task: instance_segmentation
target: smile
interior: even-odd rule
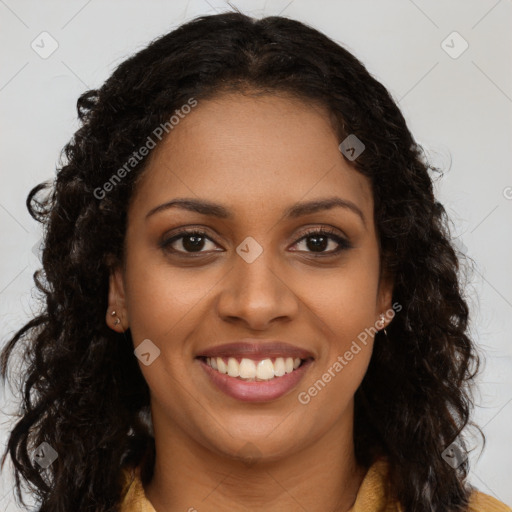
[[[275,400],[289,393],[297,386],[313,363],[313,358],[306,359],[285,357],[258,359],[227,357],[197,357],[196,360],[206,374],[210,383],[218,390],[232,398],[246,402],[266,402]]]
[[[283,357],[268,358],[256,360],[250,358],[220,357],[206,357],[205,362],[213,369],[222,374],[226,374],[232,377],[247,381],[266,381],[281,377],[294,371],[305,361],[301,358]]]

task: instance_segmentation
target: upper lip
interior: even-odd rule
[[[245,339],[239,341],[210,347],[199,353],[197,357],[259,357],[269,358],[276,357],[288,357],[304,359],[314,358],[313,354],[308,350],[301,348],[279,340],[254,340]]]

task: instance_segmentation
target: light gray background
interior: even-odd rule
[[[476,262],[476,270],[466,288],[472,312],[472,330],[487,361],[481,377],[474,420],[482,426],[489,442],[482,454],[475,438],[470,481],[481,490],[512,505],[512,343],[512,274],[509,267],[512,260],[512,174],[511,169],[512,115],[512,1],[504,0],[433,2],[404,0],[384,1],[330,1],[280,0],[276,1],[233,1],[241,11],[257,16],[281,14],[313,25],[352,51],[390,91],[401,108],[416,139],[422,144],[434,164],[442,167],[446,174],[436,185],[438,196],[450,213],[461,253],[467,252]],[[0,0],[0,76],[1,162],[0,217],[2,248],[0,255],[0,309],[2,345],[34,312],[32,273],[39,267],[34,248],[40,238],[39,225],[29,217],[24,202],[31,186],[53,176],[60,151],[77,127],[75,106],[78,95],[88,88],[99,87],[121,61],[159,35],[196,16],[228,9],[226,2],[210,0],[172,1],[43,1]],[[0,478],[0,509],[13,512],[19,509],[13,501],[10,460]],[[4,411],[13,404],[11,395],[3,392],[0,445],[2,452],[9,420]],[[44,60],[30,45],[51,49],[49,36],[39,36],[45,30],[59,44],[55,52]],[[470,46],[459,57],[453,58],[464,46],[451,32],[457,31]]]

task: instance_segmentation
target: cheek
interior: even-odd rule
[[[374,325],[373,308],[368,306],[374,302],[374,295],[370,287],[367,292],[357,285],[358,295],[354,295],[349,287],[332,294],[333,303],[322,305],[322,315],[321,322],[323,326],[324,348],[315,364],[315,368],[300,388],[297,398],[299,403],[308,407],[313,417],[322,416],[321,424],[329,425],[338,420],[340,415],[346,410],[365,375],[372,355],[373,347]]]
[[[371,357],[376,325],[376,303],[378,283],[378,257],[376,252],[369,251],[361,252],[358,258],[354,258],[346,268],[338,269],[324,279],[316,280],[315,292],[310,294],[309,309],[317,319],[318,328],[322,331],[321,336],[328,342],[323,344],[323,350],[315,371],[301,389],[305,393],[303,402],[310,401],[315,403],[314,407],[328,407],[328,404],[339,404],[329,414],[335,415],[346,406],[364,377]]]
[[[371,250],[359,251],[357,256],[353,256],[347,264],[321,276],[315,274],[310,282],[304,282],[303,294],[309,290],[307,302],[315,316],[319,316],[320,324],[324,325],[324,334],[330,341],[330,347],[338,353],[345,351],[345,347],[362,332],[375,325],[378,315],[376,310],[377,306],[378,278],[378,255]]]
[[[160,257],[155,257],[155,253],[135,248],[129,254],[126,264],[126,297],[130,327],[134,341],[148,337],[168,343],[169,338],[178,338],[178,331],[181,325],[190,323],[200,311],[208,293],[216,281],[211,272],[173,267]]]
[[[172,413],[175,418],[180,417],[182,422],[190,421],[185,412],[190,406],[190,394],[187,390],[189,365],[191,361],[191,348],[188,342],[195,325],[200,325],[201,317],[206,314],[207,294],[217,280],[207,273],[173,268],[161,258],[156,258],[155,254],[138,247],[128,253],[126,264],[126,298],[131,335],[135,348],[146,339],[151,340],[161,352],[149,365],[139,364],[157,407]]]

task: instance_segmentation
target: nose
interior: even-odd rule
[[[216,304],[219,317],[228,322],[235,323],[243,323],[247,329],[258,330],[266,330],[279,320],[283,322],[289,322],[296,317],[301,302],[294,292],[293,286],[282,267],[271,260],[272,255],[264,250],[261,255],[251,263],[236,254],[234,258],[233,267],[223,281],[223,285]]]

